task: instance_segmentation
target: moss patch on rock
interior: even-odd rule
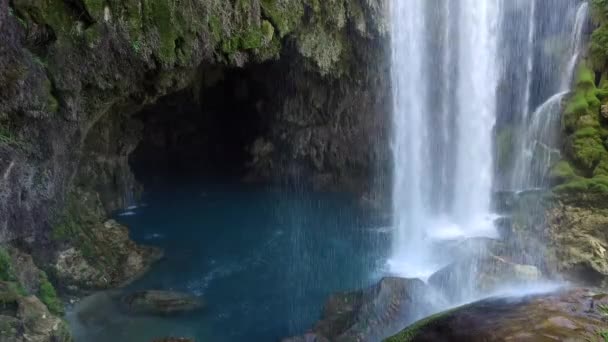
[[[63,315],[64,311],[63,303],[58,296],[56,291],[54,287],[47,277],[46,273],[41,272],[39,277],[40,279],[40,286],[38,296],[42,302],[46,305],[50,312],[56,315]]]
[[[421,320],[420,320],[406,328],[397,334],[384,340],[384,342],[409,342],[413,341],[420,331],[427,328],[431,327],[437,321],[462,308],[456,308],[435,314]]]

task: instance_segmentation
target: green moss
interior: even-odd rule
[[[429,326],[436,322],[438,320],[445,317],[454,312],[465,307],[453,309],[430,316],[415,323],[411,325],[397,334],[384,340],[384,342],[407,342],[412,341],[416,337],[420,330]]]
[[[594,117],[598,116],[601,103],[600,99],[605,96],[605,90],[597,89],[594,82],[595,77],[593,71],[588,67],[586,63],[581,63],[578,72],[574,93],[567,102],[564,113],[564,126],[571,131],[577,128],[578,119],[583,116],[588,115]]]
[[[75,32],[76,22],[75,18],[71,17],[69,8],[63,0],[48,0],[30,1],[16,0],[14,3],[14,8],[17,12],[19,16],[23,18],[27,21],[31,21],[40,25],[47,25],[51,27],[57,36],[62,37],[69,37]]]
[[[248,31],[244,33],[240,39],[240,48],[247,50],[258,48],[262,46],[264,42],[264,36],[261,30],[254,29]]]
[[[559,194],[562,193],[581,193],[588,192],[593,193],[608,194],[608,176],[595,176],[597,177],[590,178],[576,177],[568,182],[558,186],[553,189],[554,192]]]
[[[57,315],[63,315],[64,311],[63,303],[59,298],[57,294],[55,289],[48,279],[46,273],[41,272],[39,276],[40,285],[39,290],[38,296],[42,302],[46,305],[50,312]]]
[[[607,153],[599,134],[596,129],[594,135],[588,135],[591,133],[585,129],[584,129],[574,134],[571,141],[571,147],[573,151],[573,155],[572,156],[575,163],[585,170],[592,172]]]
[[[222,39],[223,34],[221,22],[219,18],[215,16],[213,16],[208,19],[208,25],[211,36],[215,44],[219,43]]]
[[[608,155],[605,155],[597,166],[593,172],[593,177],[600,176],[608,176]]]
[[[298,49],[301,54],[311,60],[322,75],[333,74],[340,75],[343,71],[340,63],[345,54],[347,45],[344,32],[332,29],[328,29],[321,25],[315,25],[304,30],[300,33],[298,41]]]
[[[104,16],[104,9],[106,5],[106,1],[104,0],[83,0],[83,2],[88,13],[99,22],[103,20]]]
[[[12,264],[12,260],[6,249],[0,247],[0,281],[8,283],[8,286],[12,293],[23,296],[27,295],[27,291],[25,289],[19,281],[16,276]]]
[[[261,0],[260,2],[264,15],[269,18],[277,29],[281,38],[293,31],[300,23],[304,14],[304,8],[302,2],[298,0]]]
[[[175,41],[178,37],[177,26],[179,24],[173,21],[173,8],[169,6],[169,1],[149,0],[145,0],[143,6],[148,25],[155,28],[158,34],[159,42],[159,57],[165,62],[169,64],[173,62],[175,58]]]
[[[605,331],[601,331],[597,334],[601,337],[599,338],[602,338],[604,342],[608,342],[608,330],[603,330]]]
[[[569,163],[564,160],[558,162],[551,168],[550,173],[551,178],[556,181],[561,183],[572,179],[576,177],[575,171]]]
[[[226,39],[222,41],[221,49],[225,54],[230,55],[234,53],[239,50],[240,44],[240,37],[231,37],[233,38]]]
[[[265,20],[263,20],[261,24],[261,26],[260,30],[265,42],[270,42],[273,40],[274,36],[274,31],[275,31],[274,27],[269,21]]]
[[[589,54],[591,63],[595,69],[603,70],[606,65],[606,61],[608,58],[608,24],[603,24],[592,33],[589,48]]]

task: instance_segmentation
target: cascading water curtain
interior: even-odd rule
[[[395,232],[392,263],[393,271],[407,276],[424,277],[437,269],[443,261],[435,259],[433,251],[433,239],[492,234],[493,227],[490,218],[490,196],[493,172],[492,149],[492,132],[496,116],[497,54],[497,26],[499,15],[499,1],[460,0],[456,1],[394,0],[392,4],[392,72],[394,107],[392,148],[394,160],[393,204]]]
[[[521,190],[541,185],[537,175],[545,173],[551,161],[538,157],[544,147],[547,157],[559,150],[554,144],[559,133],[560,94],[568,90],[582,46],[581,41],[586,20],[587,4],[581,1],[563,0],[392,0],[391,11],[391,54],[393,101],[393,123],[392,150],[394,163],[393,178],[393,250],[389,265],[392,272],[402,276],[425,278],[456,259],[458,255],[443,253],[449,243],[473,237],[497,237],[491,200],[496,189]],[[461,300],[472,299],[477,295],[475,270],[471,269],[450,280],[445,286]]]

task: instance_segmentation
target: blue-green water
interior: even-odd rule
[[[319,317],[324,301],[331,292],[365,287],[379,279],[389,251],[389,233],[372,224],[355,199],[343,195],[294,192],[289,193],[257,188],[213,187],[215,188],[161,191],[144,198],[146,206],[135,209],[133,216],[119,216],[118,220],[131,228],[132,236],[138,242],[158,246],[164,249],[166,258],[151,269],[145,276],[128,287],[126,292],[142,289],[167,289],[188,292],[203,297],[207,307],[199,313],[175,317],[126,316],[104,297],[91,305],[81,304],[69,316],[76,332],[77,341],[138,342],[166,336],[194,337],[197,341],[276,341],[287,336],[304,333]]]

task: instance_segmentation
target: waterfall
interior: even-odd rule
[[[426,278],[448,263],[454,262],[454,255],[447,257],[442,251],[448,242],[475,237],[497,237],[491,203],[493,192],[504,187],[512,189],[527,189],[543,185],[547,170],[559,154],[559,126],[562,100],[568,92],[583,45],[583,36],[588,10],[587,3],[574,0],[452,0],[393,0],[391,11],[391,49],[393,104],[393,133],[391,147],[393,155],[393,250],[388,265],[392,273],[408,277]],[[474,293],[475,271],[461,275],[445,286],[460,292],[460,298],[470,299],[481,294]],[[507,148],[512,154],[509,166],[494,164],[497,136],[510,128]]]
[[[583,2],[579,7],[576,14],[575,21],[570,38],[570,48],[569,53],[570,57],[568,61],[566,70],[560,84],[560,91],[567,91],[570,89],[574,72],[578,62],[582,50],[584,29],[588,20],[589,10],[587,2]]]
[[[584,2],[578,6],[568,37],[568,44],[561,67],[562,72],[558,74],[556,93],[552,95],[544,102],[539,105],[530,115],[526,115],[519,130],[519,146],[515,146],[515,165],[512,179],[511,188],[518,191],[546,187],[546,175],[551,166],[560,156],[559,144],[560,122],[563,100],[570,90],[576,67],[582,50],[584,29],[588,19],[588,4]],[[535,75],[529,72],[528,79],[532,79]],[[530,93],[532,89],[528,88],[525,92]],[[526,87],[531,87],[529,82]]]
[[[433,257],[432,246],[435,239],[494,234],[490,216],[490,197],[493,175],[492,146],[492,131],[496,116],[496,90],[498,78],[497,57],[499,2],[474,0],[444,1],[414,0],[404,1],[394,0],[392,11],[392,67],[394,126],[392,146],[394,161],[393,205],[394,217],[394,252],[390,264],[394,272],[408,276],[427,277],[440,266],[442,261]]]

